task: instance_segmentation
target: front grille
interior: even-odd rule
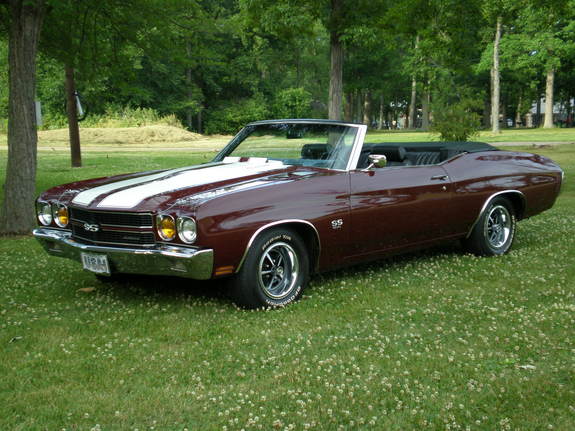
[[[69,208],[72,233],[72,237],[79,242],[98,245],[130,246],[141,247],[149,247],[155,245],[155,236],[153,230],[153,221],[152,214],[113,212],[107,212],[93,211],[75,208]]]
[[[72,220],[76,220],[93,224],[94,223],[103,225],[132,227],[147,227],[151,228],[153,225],[152,214],[133,213],[113,212],[104,212],[92,211],[75,208],[70,208],[70,217]]]
[[[109,244],[132,245],[146,246],[155,244],[155,240],[153,232],[108,231],[104,230],[96,232],[86,231],[83,227],[83,225],[72,224],[72,233],[74,238],[80,239],[94,243]]]

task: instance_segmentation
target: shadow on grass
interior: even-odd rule
[[[199,303],[205,305],[227,305],[234,307],[229,291],[229,278],[224,279],[200,281],[176,277],[120,274],[113,277],[98,277],[94,279],[94,285],[100,293],[112,295],[120,300],[140,302],[152,300],[159,303],[168,302],[172,303],[180,301]],[[463,256],[472,256],[465,252],[458,241],[450,241],[433,246],[429,248],[411,251],[345,267],[313,275],[311,286],[307,293],[318,292],[314,287],[324,284],[328,285],[323,292],[328,294],[331,289],[337,288],[328,286],[337,280],[346,277],[353,277],[362,278],[370,273],[380,270],[388,266],[398,268],[413,264],[425,265],[428,260],[440,257]],[[518,242],[513,245],[512,250],[520,250],[531,246],[524,241]]]
[[[114,295],[118,300],[139,301],[153,299],[159,302],[176,302],[181,300],[190,301],[206,299],[206,302],[230,303],[227,287],[227,280],[211,280],[201,281],[169,276],[158,276],[123,274],[118,274],[112,277],[95,277],[94,286],[100,293]]]
[[[424,266],[426,259],[435,258],[439,256],[462,255],[466,253],[463,249],[458,241],[450,241],[426,248],[413,251],[407,251],[397,254],[372,260],[368,262],[351,265],[339,269],[318,274],[314,278],[316,282],[331,281],[344,276],[356,275],[361,276],[372,271],[381,269],[386,266],[403,266],[419,260]]]

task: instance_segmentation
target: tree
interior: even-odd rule
[[[500,48],[500,43],[502,31],[502,16],[498,15],[496,21],[496,26],[493,47],[493,59],[491,71],[491,117],[492,133],[500,133],[499,121],[500,99],[500,70],[499,66]]]
[[[111,70],[127,69],[126,62],[134,58],[126,52],[133,47],[151,47],[151,39],[157,46],[162,38],[154,28],[169,26],[169,12],[173,6],[177,6],[179,2],[171,2],[169,6],[158,0],[101,0],[97,2],[86,0],[58,0],[47,19],[41,43],[42,52],[61,63],[63,67],[62,77],[65,78],[66,108],[69,132],[72,168],[81,166],[81,155],[77,108],[76,77],[78,73],[88,80],[98,73],[111,74]],[[168,51],[169,44],[165,43],[160,47]]]
[[[35,106],[36,60],[38,43],[47,6],[43,0],[8,0],[0,3],[3,8],[0,15],[9,20],[8,38],[9,42],[9,92],[8,125],[8,156],[6,176],[4,187],[4,198],[0,212],[0,234],[24,234],[29,232],[34,223],[35,215],[33,203],[35,192],[37,138]]]
[[[500,111],[500,96],[501,92],[500,85],[500,46],[503,33],[504,24],[511,20],[516,10],[522,6],[522,0],[484,0],[482,6],[483,15],[489,25],[492,29],[493,41],[492,45],[488,45],[488,49],[490,49],[492,54],[491,71],[490,70],[491,82],[491,124],[493,133],[500,133],[499,123]]]
[[[349,34],[357,30],[379,25],[376,17],[381,15],[387,4],[384,0],[314,0],[310,1],[300,0],[240,0],[240,5],[249,25],[264,33],[271,34],[279,38],[288,39],[301,34],[309,34],[313,22],[320,21],[329,33],[330,47],[330,77],[328,101],[328,118],[338,120],[342,119],[343,94],[344,45]]]

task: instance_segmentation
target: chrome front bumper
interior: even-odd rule
[[[70,232],[49,228],[38,228],[33,230],[33,234],[49,254],[74,260],[81,262],[81,252],[103,254],[107,256],[112,273],[128,273],[154,275],[172,275],[202,280],[211,278],[213,269],[213,249],[200,249],[188,247],[173,246],[162,244],[150,249],[123,248],[82,244],[73,239]]]

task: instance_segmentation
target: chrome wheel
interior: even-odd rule
[[[485,220],[486,225],[484,231],[486,240],[494,249],[498,249],[504,246],[508,240],[512,232],[513,221],[509,212],[505,206],[501,205],[497,205],[491,208]]]
[[[259,284],[264,294],[269,297],[275,299],[280,299],[289,295],[295,287],[298,278],[299,262],[297,254],[292,246],[285,242],[276,242],[267,247],[262,254],[258,266],[258,278]]]

